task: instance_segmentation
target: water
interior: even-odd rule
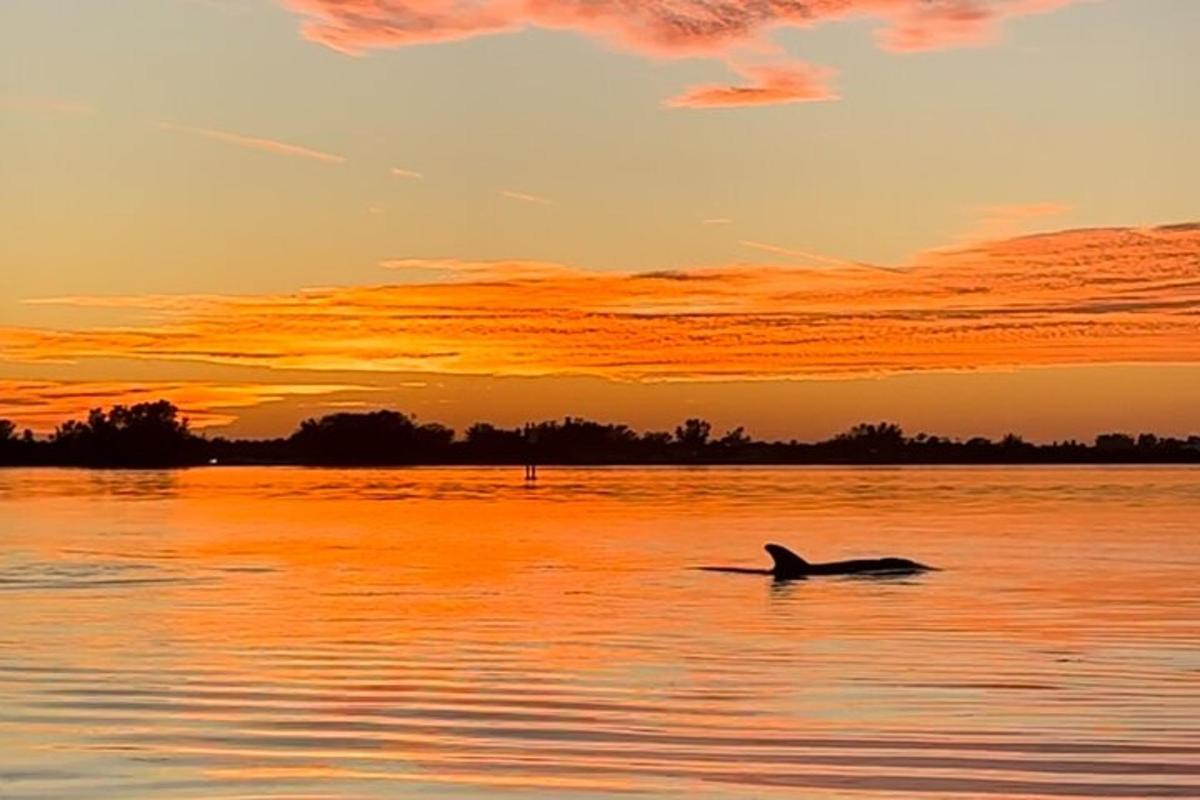
[[[1200,470],[1181,468],[895,469],[546,469],[535,489],[522,485],[519,469],[335,470],[221,468],[168,473],[0,470],[0,798],[113,798],[672,797],[937,798],[1200,797]],[[945,570],[906,580],[821,579],[775,586],[767,578],[690,571],[697,564],[767,565],[761,545],[778,540],[813,560],[900,554]]]

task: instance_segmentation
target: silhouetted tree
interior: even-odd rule
[[[48,440],[38,440],[28,431],[18,438],[14,422],[0,419],[0,464],[52,464],[147,467],[184,466],[215,459],[220,463],[269,464],[392,465],[458,463],[520,463],[531,458],[542,464],[767,463],[1084,463],[1093,462],[1200,463],[1200,436],[1161,438],[1152,434],[1103,434],[1090,446],[1072,440],[1037,446],[1012,433],[997,442],[980,436],[963,441],[921,433],[908,440],[899,426],[889,422],[862,424],[826,440],[812,443],[755,441],[739,426],[713,441],[709,422],[694,417],[670,432],[639,433],[626,425],[601,423],[572,417],[506,429],[487,423],[474,423],[459,442],[450,428],[434,423],[420,424],[412,417],[393,410],[334,414],[304,421],[290,437],[260,440],[205,439],[193,435],[176,407],[166,401],[91,410],[84,420],[66,420]]]
[[[460,449],[465,460],[475,463],[517,463],[532,455],[530,448],[531,444],[523,430],[515,429],[501,429],[489,423],[475,423],[467,429],[465,439]]]
[[[902,460],[906,441],[902,428],[888,421],[875,424],[860,424],[835,437],[833,441],[825,444],[824,448],[833,454],[840,460],[871,460],[887,462]]]
[[[745,431],[744,427],[740,426],[729,431],[718,441],[718,445],[724,448],[731,449],[739,449],[748,446],[752,441]]]
[[[608,425],[566,416],[562,422],[545,422],[527,426],[536,451],[536,458],[539,463],[619,463],[638,460],[638,435],[626,425]]]
[[[675,430],[675,438],[682,445],[689,448],[702,448],[707,444],[711,431],[711,424],[703,419],[689,418],[681,426],[677,426]]]
[[[187,420],[180,418],[178,408],[166,400],[129,405],[114,405],[108,413],[99,408],[90,410],[86,421],[68,420],[57,428],[49,442],[53,460],[101,466],[176,466],[199,462],[202,456],[201,441],[190,433]]]
[[[1136,446],[1135,441],[1132,436],[1122,433],[1109,433],[1097,436],[1095,442],[1095,446],[1097,450],[1106,451],[1124,451],[1133,450]]]
[[[904,434],[902,428],[894,423],[882,422],[877,424],[860,424],[855,426],[847,433],[840,435],[839,439],[872,448],[894,448],[904,444]]]
[[[665,449],[668,448],[673,440],[673,435],[668,432],[646,432],[640,437],[645,446]]]
[[[675,441],[680,451],[687,457],[694,460],[700,457],[708,443],[711,432],[711,424],[703,419],[689,418],[681,425],[675,428]]]
[[[23,442],[16,435],[17,425],[8,419],[0,419],[0,464],[9,464],[20,463],[23,459]]]
[[[427,461],[437,463],[446,460],[454,431],[439,424],[417,425],[413,418],[395,411],[382,410],[366,413],[338,413],[304,421],[288,441],[289,448],[303,463],[354,465],[422,463]]]

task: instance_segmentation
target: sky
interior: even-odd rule
[[[387,406],[460,427],[479,419],[507,425],[573,414],[662,430],[691,415],[773,439],[824,437],[864,420],[894,420],[909,429],[961,436],[1017,431],[1039,440],[1086,438],[1107,430],[1200,434],[1200,58],[1194,46],[1200,5],[1191,0],[469,0],[6,0],[0,7],[0,415],[41,432],[96,405],[169,397],[204,431],[256,436],[286,434],[303,416]]]

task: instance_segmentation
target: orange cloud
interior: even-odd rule
[[[357,54],[368,50],[459,40],[536,27],[576,31],[652,58],[708,57],[723,60],[751,82],[745,87],[706,86],[689,90],[669,104],[690,107],[716,107],[831,98],[822,69],[793,62],[785,67],[738,68],[738,53],[776,53],[780,50],[769,38],[772,31],[783,27],[810,28],[858,17],[880,20],[884,25],[877,38],[882,47],[898,52],[984,44],[995,38],[997,27],[1007,18],[1047,12],[1080,0],[773,0],[764,3],[739,0],[441,0],[282,0],[283,4],[304,17],[302,31],[305,38],[343,52]]]
[[[91,408],[168,399],[180,407],[194,429],[228,425],[238,418],[231,410],[249,408],[295,396],[317,396],[349,391],[369,391],[368,387],[341,385],[219,383],[199,381],[149,381],[145,382],[95,381],[0,380],[0,418],[15,419],[21,427],[29,427],[40,433],[50,432],[67,418],[83,418]]]
[[[96,357],[169,360],[282,368],[506,375],[590,375],[626,380],[749,378],[827,378],[931,371],[997,369],[1039,365],[1200,362],[1200,224],[1143,229],[1109,228],[1039,235],[926,254],[908,268],[885,270],[868,266],[794,267],[742,265],[682,271],[590,272],[539,263],[393,262],[396,268],[445,269],[432,280],[378,286],[329,288],[277,295],[180,297],[158,306],[157,317],[144,325],[76,329],[0,328],[0,359],[12,362],[65,361]],[[147,309],[146,298],[104,298],[107,305]],[[96,298],[58,298],[59,303],[95,305]]]
[[[166,122],[159,122],[154,125],[161,130],[188,133],[245,148],[260,150],[282,155],[306,158],[331,163],[341,164],[346,161],[345,157],[273,139],[253,137],[212,129],[178,125]]]
[[[828,83],[837,70],[798,63],[779,66],[753,66],[737,68],[737,72],[747,81],[746,85],[731,86],[723,85],[705,85],[693,87],[666,102],[669,107],[714,108],[820,101],[838,99]]]
[[[1032,223],[1068,213],[1073,209],[1070,205],[1053,202],[1042,202],[1025,204],[990,206],[980,209],[981,216],[974,229],[960,237],[960,243],[991,241],[1015,236],[1025,231]]]

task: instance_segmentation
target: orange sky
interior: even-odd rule
[[[27,423],[47,427],[51,415],[74,411],[106,394],[128,401],[159,394],[176,398],[201,426],[231,423],[236,409],[299,395],[335,394],[368,387],[318,382],[321,373],[423,373],[432,376],[588,376],[624,382],[880,378],[892,375],[1120,364],[1191,364],[1200,357],[1200,225],[1142,229],[1097,229],[1045,234],[928,252],[906,267],[794,267],[743,264],[716,268],[632,273],[585,271],[554,264],[516,262],[398,261],[385,265],[411,281],[270,295],[83,296],[43,299],[39,303],[130,312],[138,319],[128,324],[54,329],[0,328],[0,352],[7,361],[32,365],[96,359],[171,361],[311,372],[315,381],[306,384],[98,383],[67,389],[53,384],[3,383],[11,394],[38,394],[43,401],[38,412],[23,413],[19,403],[0,406]],[[364,406],[369,399],[333,401],[331,408]]]
[[[1194,97],[1196,4],[1165,0],[787,0],[772,3],[592,0],[279,0],[263,3],[86,4],[68,12],[51,4],[17,0],[0,6],[0,220],[0,415],[40,431],[96,405],[166,397],[180,404],[197,427],[257,435],[285,433],[302,416],[387,404],[460,426],[479,418],[507,424],[573,413],[659,428],[696,413],[773,438],[825,436],[869,417],[954,435],[1019,431],[1041,438],[1088,437],[1110,427],[1190,434],[1200,426],[1200,296],[1200,163],[1192,154],[1200,123]]]
[[[0,328],[0,351],[8,361],[58,361],[85,358],[160,359],[294,369],[388,371],[496,375],[589,375],[624,380],[831,378],[912,372],[1102,363],[1192,363],[1200,357],[1200,224],[1144,229],[1105,229],[1046,234],[923,254],[916,263],[901,268],[734,265],[721,268],[630,273],[585,271],[542,263],[389,262],[395,270],[433,272],[434,280],[314,290],[279,295],[80,297],[48,298],[37,303],[136,310],[147,318],[135,324],[58,329]]]

